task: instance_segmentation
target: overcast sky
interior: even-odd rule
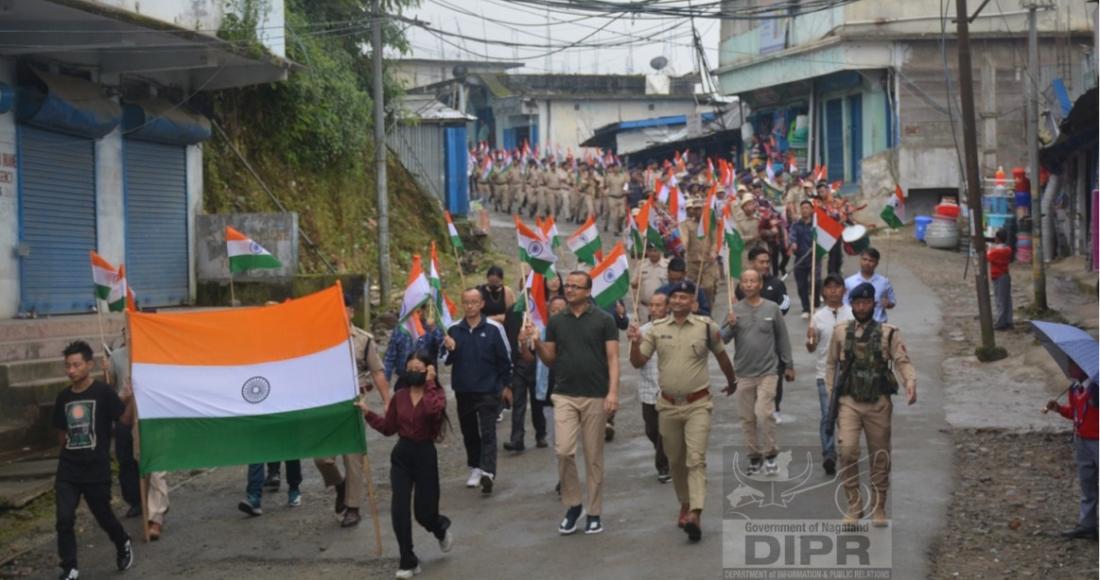
[[[406,11],[406,15],[428,22],[432,27],[474,38],[537,45],[541,46],[516,48],[451,37],[441,38],[418,27],[410,27],[406,33],[412,44],[412,58],[483,60],[483,54],[501,60],[521,60],[527,65],[520,73],[638,73],[651,72],[649,61],[658,56],[664,56],[670,61],[665,73],[680,75],[696,70],[692,47],[691,22],[687,19],[657,19],[631,20],[625,17],[611,22],[605,17],[555,12],[549,14],[550,45],[552,50],[595,34],[582,42],[591,44],[634,41],[630,47],[572,48],[546,56],[548,14],[528,6],[510,4],[504,0],[421,0],[421,6]],[[710,68],[717,66],[718,19],[698,19],[694,22],[700,33]]]

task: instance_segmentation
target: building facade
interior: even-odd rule
[[[257,36],[264,49],[258,54],[216,36],[232,4],[210,0],[180,3],[168,0],[85,1],[10,0],[0,10],[5,39],[0,51],[0,318],[90,312],[95,305],[88,253],[93,249],[113,264],[125,263],[129,282],[143,307],[191,303],[195,295],[194,218],[202,210],[202,142],[212,135],[209,121],[188,108],[188,100],[199,92],[283,80],[290,66],[284,59],[283,1],[265,0],[258,15]]]
[[[844,180],[844,192],[882,198],[897,183],[910,192],[918,210],[943,194],[956,192],[961,184],[961,114],[959,106],[954,11],[942,18],[937,0],[915,0],[903,3],[862,0],[796,16],[779,9],[771,20],[723,21],[717,74],[722,92],[739,96],[751,109],[752,133],[778,135],[799,159],[801,167],[825,165],[830,181]],[[1027,71],[1027,11],[1016,1],[992,0],[970,24],[981,169],[990,177],[999,166],[1027,165],[1024,100]],[[1074,0],[1057,0],[1039,12],[1041,110],[1055,109],[1054,87],[1058,80],[1071,99],[1097,83],[1090,13]],[[732,10],[775,4],[767,0],[726,0],[723,5]],[[881,204],[871,203],[875,216]]]

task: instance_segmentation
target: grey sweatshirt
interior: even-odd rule
[[[793,367],[790,343],[784,320],[779,305],[766,299],[754,308],[743,300],[733,305],[733,310],[737,317],[736,325],[732,326],[724,324],[721,329],[721,335],[724,342],[734,341],[734,367],[737,375],[747,377],[758,377],[777,373],[778,363],[782,362],[787,369]]]

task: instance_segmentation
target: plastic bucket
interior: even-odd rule
[[[934,211],[935,215],[953,219],[958,217],[960,212],[960,208],[957,204],[951,203],[940,203],[934,207]]]
[[[1008,213],[990,213],[985,216],[986,220],[986,226],[995,232],[997,230],[1006,227],[1009,222],[1014,216]]]
[[[929,216],[917,216],[914,218],[915,228],[915,238],[919,241],[924,241],[926,229],[931,222],[933,218]]]
[[[1007,214],[1011,212],[1008,196],[994,195],[988,195],[983,197],[983,205],[988,214]]]

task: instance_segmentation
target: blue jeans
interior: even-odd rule
[[[1098,463],[1098,442],[1094,439],[1084,439],[1074,436],[1075,457],[1081,490],[1080,511],[1078,525],[1081,528],[1096,530],[1098,523],[1097,499]]]
[[[258,463],[248,465],[246,493],[248,501],[254,506],[259,507],[261,503],[263,485],[265,478],[265,463]],[[291,460],[286,462],[286,468],[287,484],[291,491],[297,490],[302,480],[301,473],[301,465],[300,460]]]
[[[832,436],[826,435],[829,410],[829,396],[824,379],[817,379],[816,382],[819,398],[821,414],[819,433],[822,449],[823,458],[831,458],[835,460],[837,456],[836,447],[835,430]]]

